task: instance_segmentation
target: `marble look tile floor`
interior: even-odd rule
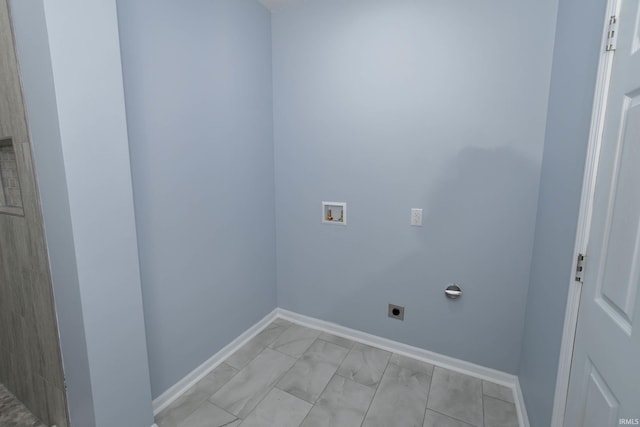
[[[157,416],[156,421],[159,427],[413,427],[519,427],[512,391],[508,388],[436,366],[292,323],[282,319],[277,319]]]
[[[0,383],[0,427],[47,427],[38,419],[12,394]]]

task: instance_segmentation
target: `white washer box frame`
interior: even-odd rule
[[[322,201],[322,224],[344,225],[348,224],[347,223],[347,202],[338,202]],[[329,208],[336,208],[340,209],[343,221],[334,220],[330,221],[326,219],[326,213]],[[337,215],[337,209],[336,212]],[[339,218],[339,216],[336,217]]]

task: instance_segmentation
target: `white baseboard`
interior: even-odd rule
[[[530,425],[525,403],[524,397],[521,388],[520,383],[518,379],[516,379],[516,387],[514,391],[516,408],[518,413],[519,423],[521,427],[530,427]]]
[[[419,360],[451,370],[508,387],[512,390],[521,427],[529,427],[529,423],[523,397],[517,376],[451,357],[377,336],[329,322],[306,316],[286,310],[277,308],[277,317],[315,329],[326,332],[385,350]]]
[[[341,336],[355,341],[416,359],[448,369],[509,387],[514,388],[517,380],[516,376],[503,372],[426,350],[349,328],[333,323],[309,317],[279,308],[276,313],[278,317],[315,329]]]
[[[277,308],[230,343],[163,393],[153,401],[154,416],[164,409],[260,332],[274,320],[280,318],[305,326],[352,340],[358,342],[419,360],[448,369],[508,387],[513,391],[520,427],[530,427],[522,393],[517,376],[405,344],[349,328],[333,323],[306,316],[283,309]]]
[[[154,417],[178,398],[235,352],[269,325],[277,316],[277,309],[274,310],[227,345],[164,392],[152,402]]]

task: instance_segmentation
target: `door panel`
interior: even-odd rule
[[[621,131],[616,150],[618,154],[616,179],[612,182],[610,194],[614,197],[609,207],[610,214],[606,224],[605,238],[607,242],[606,251],[603,257],[605,264],[602,277],[598,278],[599,298],[601,307],[611,313],[631,333],[635,297],[638,284],[639,262],[638,245],[640,241],[640,191],[635,191],[640,180],[640,145],[636,139],[640,133],[640,96],[629,97],[625,96],[622,109]]]
[[[640,304],[638,289],[640,278],[640,48],[640,8],[638,0],[620,0],[618,43],[614,56],[607,98],[604,125],[597,169],[597,174],[584,276],[565,417],[565,427],[594,426],[616,426],[622,423],[621,419],[640,419],[640,325],[637,314]]]
[[[619,404],[601,376],[589,359],[585,368],[587,386],[586,390],[584,404],[584,417],[582,425],[592,427],[608,427],[618,425],[618,410]]]
[[[639,49],[640,51],[640,8],[637,12],[636,17],[636,23],[634,35],[633,37],[632,54],[635,54]]]

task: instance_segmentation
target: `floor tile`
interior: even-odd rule
[[[255,340],[257,337],[252,339],[234,353],[228,358],[224,361],[229,365],[239,370],[243,368],[255,358],[259,354],[267,347]]]
[[[274,321],[256,336],[253,340],[256,342],[261,344],[266,347],[270,345],[277,339],[281,336],[283,332],[287,330],[292,324],[287,321],[276,323]]]
[[[483,426],[482,389],[481,380],[462,374],[438,367],[435,367],[433,375],[430,393],[427,407],[435,411],[452,417],[476,426]]]
[[[483,395],[491,397],[509,402],[514,403],[514,398],[512,389],[508,387],[483,380],[482,382],[483,388]]]
[[[415,371],[424,373],[431,376],[433,373],[434,365],[414,359],[407,357],[394,353],[391,357],[390,362],[399,366],[405,368]]]
[[[211,402],[205,401],[187,418],[176,427],[223,427],[237,426],[242,421],[235,416],[210,403]]]
[[[379,385],[362,427],[387,427],[392,426],[415,427],[422,427],[423,423],[431,379],[431,376],[423,372],[402,367],[393,363],[389,363]]]
[[[346,338],[345,338],[324,332],[318,338],[328,342],[350,349],[355,345],[355,342]]]
[[[321,340],[316,340],[296,363],[285,375],[279,382],[277,387],[295,396],[312,403],[316,401],[348,353],[349,349]]]
[[[337,373],[340,375],[364,385],[373,387],[377,386],[389,360],[391,355],[389,352],[362,344],[356,343],[353,348],[338,369]]]
[[[292,325],[293,323],[287,320],[281,318],[277,318],[271,323],[276,325],[288,327]]]
[[[517,427],[519,426],[516,409],[514,404],[487,396],[484,396],[484,425],[488,427]]]
[[[275,321],[270,324],[242,347],[229,357],[225,362],[237,369],[241,369],[251,361],[268,346],[272,344],[283,332],[291,326],[290,322],[283,320],[277,323]]]
[[[210,398],[210,402],[243,419],[262,399],[278,381],[282,375],[294,365],[295,359],[279,352],[267,348]]]
[[[301,427],[360,427],[375,393],[375,389],[360,384],[340,376],[336,374],[331,380],[311,411],[303,423]]]
[[[208,383],[204,384],[203,389],[210,393],[211,396],[217,391],[224,385],[234,376],[240,371],[224,362],[219,365],[211,372],[207,375],[204,379],[208,380]]]
[[[320,334],[320,331],[294,324],[287,329],[269,346],[278,351],[297,358],[301,356],[311,345]]]
[[[280,390],[274,388],[247,417],[239,426],[246,427],[298,427],[311,409],[311,404]]]
[[[159,427],[175,427],[178,423],[186,418],[192,413],[204,402],[232,378],[238,371],[225,363],[222,363],[159,414],[156,418],[156,422]]]
[[[425,415],[425,419],[423,427],[472,427],[471,425],[463,422],[438,413],[431,410],[427,410]]]
[[[276,319],[263,330],[161,413],[156,420],[159,427],[410,427],[518,427],[518,422],[513,393],[510,388],[445,369],[411,358],[359,343],[328,333],[315,330],[281,319]]]

